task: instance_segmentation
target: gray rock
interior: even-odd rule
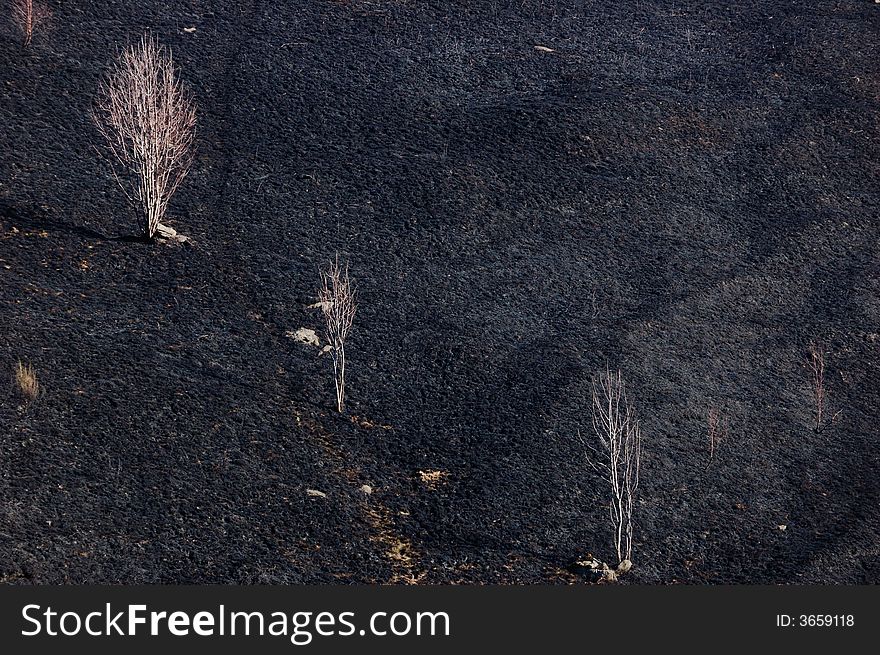
[[[315,330],[302,327],[294,331],[290,331],[286,332],[286,336],[298,342],[316,347],[320,347],[320,340]]]
[[[187,237],[179,234],[175,229],[159,223],[156,230],[156,234],[160,240],[182,243],[189,241]]]

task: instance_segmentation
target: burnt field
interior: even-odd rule
[[[606,483],[588,466],[582,438],[592,437],[591,380],[607,366],[621,370],[642,431],[643,452],[630,583],[877,583],[880,578],[880,7],[873,0],[688,2],[238,1],[50,2],[53,14],[26,49],[4,13],[0,33],[0,580],[9,583],[582,583],[567,565],[588,553],[613,560]],[[136,242],[126,200],[93,147],[101,141],[90,114],[98,84],[117,50],[149,31],[168,47],[198,106],[195,162],[170,206],[167,223],[190,239],[181,244]],[[337,413],[330,359],[290,336],[301,327],[323,332],[315,302],[319,270],[338,252],[347,259],[361,297],[348,347],[347,409]],[[825,359],[826,417],[817,431],[810,353],[815,343]],[[32,364],[42,391],[28,403],[8,378],[19,360]],[[706,418],[713,412],[727,427],[711,458]]]

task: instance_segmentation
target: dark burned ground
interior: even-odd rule
[[[880,581],[878,402],[880,395],[878,160],[880,6],[869,0],[810,2],[423,2],[146,2],[53,3],[54,23],[24,52],[8,30],[0,41],[0,320],[0,364],[8,371],[18,358],[34,363],[45,393],[26,409],[8,387],[0,406],[0,576],[7,582],[576,582],[564,566],[585,552],[612,559],[603,485],[586,465],[575,435],[590,431],[589,383],[606,362],[623,370],[643,426],[645,451],[632,581],[647,583],[859,583]],[[114,240],[132,231],[121,195],[91,147],[99,138],[88,116],[94,89],[115,48],[150,29],[170,47],[199,104],[198,159],[171,208],[170,223],[194,241],[180,247]],[[338,250],[349,257],[362,297],[350,346],[349,415],[335,414],[329,362],[285,333],[320,323],[313,309],[316,269]],[[806,358],[813,339],[827,349],[830,425],[815,432]],[[730,434],[709,466],[705,415],[714,406],[729,418]]]

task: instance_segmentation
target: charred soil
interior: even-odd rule
[[[51,2],[53,16],[25,50],[8,22],[0,43],[0,364],[10,375],[18,360],[33,365],[42,391],[33,403],[0,391],[0,581],[22,583],[373,583],[565,583],[582,581],[565,567],[588,553],[608,561],[612,554],[605,485],[586,464],[577,435],[590,432],[590,380],[608,364],[623,371],[642,428],[644,452],[632,571],[623,579],[643,583],[863,583],[880,581],[880,202],[880,6],[871,0],[676,2],[215,1]],[[190,239],[182,244],[138,243],[128,207],[92,146],[101,139],[89,117],[94,93],[116,50],[147,31],[169,47],[198,104],[197,158],[170,207],[169,224]],[[347,412],[337,414],[330,362],[314,345],[290,338],[300,327],[322,332],[316,301],[317,271],[339,251],[348,260],[361,300],[348,346]],[[817,432],[809,362],[812,342],[824,344],[828,418]],[[709,414],[726,427],[710,459]]]

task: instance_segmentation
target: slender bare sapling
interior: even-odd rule
[[[346,361],[345,344],[355,316],[357,304],[357,292],[349,277],[348,265],[340,266],[338,253],[328,269],[320,273],[321,285],[318,291],[319,302],[325,321],[326,335],[331,349],[330,353],[333,364],[338,412],[343,412],[345,397]]]

